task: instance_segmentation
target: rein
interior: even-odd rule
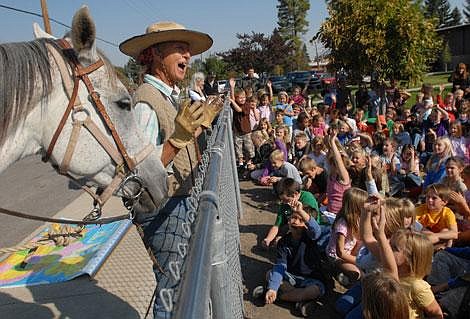
[[[50,142],[45,155],[42,160],[46,163],[50,158],[59,137],[69,117],[72,121],[72,130],[63,159],[58,168],[59,173],[68,177],[73,181],[77,181],[75,177],[68,173],[69,167],[82,127],[86,128],[112,159],[115,164],[115,176],[109,185],[98,195],[89,187],[85,185],[80,185],[82,189],[92,196],[94,200],[94,209],[82,220],[74,220],[43,217],[0,208],[0,213],[12,216],[48,222],[67,224],[105,224],[124,219],[133,219],[133,207],[140,197],[144,188],[144,181],[135,173],[137,165],[148,157],[153,150],[153,146],[149,144],[142,149],[134,158],[130,157],[109,116],[88,75],[105,65],[101,58],[96,62],[86,67],[82,66],[74,50],[64,38],[56,41],[66,59],[61,56],[56,47],[48,45],[49,51],[57,64],[69,99],[68,104]],[[102,213],[101,209],[106,202],[117,190],[120,190],[130,213],[113,217],[101,218]],[[90,111],[83,106],[78,95],[80,80],[86,86],[90,99],[106,128],[111,133],[115,146],[90,117]],[[125,186],[129,184],[137,185],[137,191],[133,194],[126,194]],[[65,63],[68,62],[71,72]]]

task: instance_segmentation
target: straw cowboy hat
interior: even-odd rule
[[[188,44],[191,55],[196,55],[209,49],[212,45],[213,41],[211,37],[207,34],[200,32],[186,29],[183,25],[169,21],[164,21],[155,23],[147,27],[145,34],[139,35],[126,40],[119,45],[120,51],[127,55],[137,59],[140,53],[145,49],[151,46],[159,43],[176,41],[180,42],[184,42]]]

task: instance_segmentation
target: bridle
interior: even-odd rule
[[[58,47],[46,43],[49,50],[58,66],[69,100],[68,104],[51,140],[43,159],[46,163],[49,160],[59,137],[69,117],[72,121],[72,130],[64,156],[58,168],[58,172],[76,181],[75,177],[68,173],[69,168],[79,137],[82,126],[90,133],[109,155],[115,163],[115,175],[109,185],[100,194],[96,193],[89,187],[85,185],[79,186],[94,198],[94,209],[82,220],[69,220],[43,217],[7,210],[0,207],[0,212],[9,215],[43,221],[67,224],[102,224],[109,223],[119,220],[133,218],[133,208],[138,201],[145,187],[144,182],[137,174],[136,166],[145,159],[154,149],[153,145],[149,144],[142,149],[134,158],[130,157],[119,136],[100,98],[88,76],[91,73],[104,66],[104,61],[100,58],[96,62],[85,67],[80,63],[74,50],[66,39],[57,39],[56,43]],[[90,99],[104,124],[111,135],[115,144],[112,143],[91,118],[89,110],[84,107],[78,95],[80,80],[86,86]],[[128,214],[112,217],[102,218],[102,207],[115,192],[122,194]],[[128,193],[126,186],[135,185],[136,191],[132,194]],[[59,48],[62,52],[63,56],[58,52]]]

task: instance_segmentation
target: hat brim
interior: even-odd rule
[[[119,46],[121,52],[136,59],[143,50],[155,44],[167,42],[184,42],[188,44],[191,55],[196,55],[206,51],[212,46],[213,40],[209,35],[201,32],[182,29],[170,30],[154,32],[136,36],[122,42]]]

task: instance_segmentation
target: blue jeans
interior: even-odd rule
[[[181,270],[183,268],[184,256],[181,256],[179,246],[188,245],[189,235],[183,230],[190,228],[190,224],[186,224],[187,216],[189,209],[188,197],[175,197],[169,199],[165,206],[158,211],[142,217],[136,221],[143,228],[145,245],[151,249],[158,263],[158,267],[154,264],[153,269],[155,275],[157,284],[155,301],[153,310],[155,318],[171,318],[172,312],[166,310],[170,299],[171,302],[170,306],[174,306],[179,292],[179,278],[175,278],[171,271],[175,269],[170,267],[177,264]],[[172,299],[165,298],[172,289]],[[161,292],[165,296],[161,298]],[[161,291],[164,289],[171,289],[167,290]]]
[[[358,282],[336,301],[336,310],[347,319],[362,319],[362,306],[361,302],[362,298],[362,287],[360,282]]]

